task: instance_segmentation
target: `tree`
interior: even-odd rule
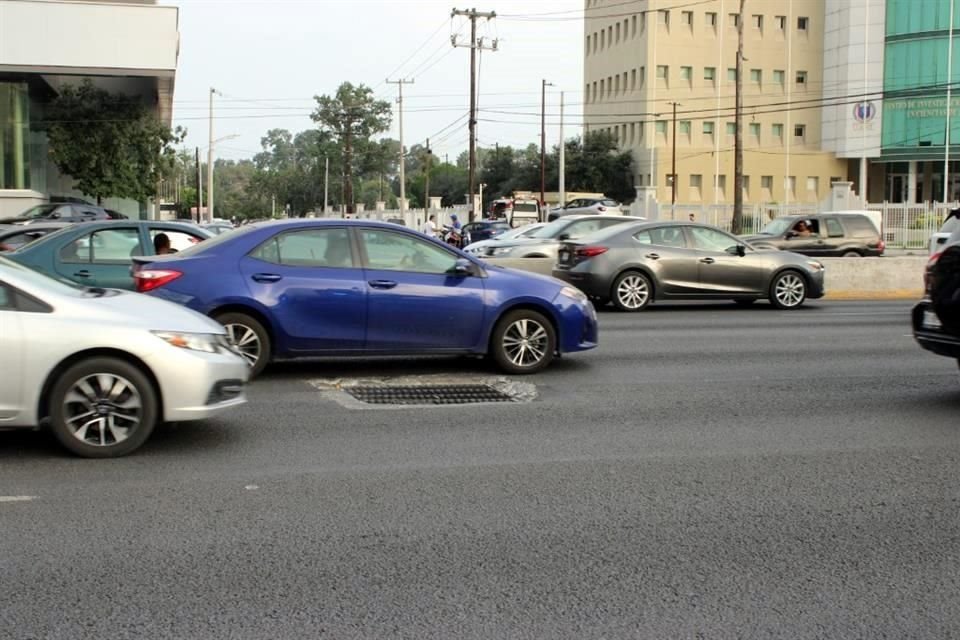
[[[46,132],[50,158],[62,173],[76,180],[74,188],[96,199],[99,205],[107,197],[129,198],[142,202],[156,195],[157,184],[164,175],[169,175],[176,160],[174,145],[183,139],[185,131],[180,128],[171,131],[139,98],[96,88],[89,79],[78,86],[65,85],[47,107],[45,117],[38,125]]]
[[[567,191],[600,192],[622,202],[630,200],[636,195],[633,183],[633,159],[630,151],[620,151],[613,135],[605,132],[588,132],[584,138],[578,138],[566,142],[566,187]],[[558,170],[555,162],[559,149],[554,149],[549,167],[547,185],[550,190],[558,189]]]
[[[354,200],[353,187],[353,164],[355,147],[364,145],[374,134],[386,131],[391,125],[391,106],[389,102],[376,100],[371,89],[364,85],[355,86],[351,83],[343,82],[334,96],[314,96],[318,106],[311,118],[320,125],[321,132],[328,133],[336,143],[340,144],[343,169],[343,198],[348,208],[348,212],[352,213]]]

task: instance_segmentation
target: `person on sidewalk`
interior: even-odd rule
[[[437,233],[437,229],[435,221],[435,215],[430,215],[427,221],[423,224],[422,232],[426,235],[430,237],[436,237]]]

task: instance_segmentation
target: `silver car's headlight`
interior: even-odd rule
[[[209,353],[215,353],[230,350],[229,344],[225,336],[216,334],[210,334],[175,332],[154,331],[153,334],[174,347]]]
[[[494,249],[493,254],[495,256],[501,256],[508,255],[514,251],[515,247],[499,247]]]
[[[826,268],[824,266],[821,262],[814,260],[810,260],[806,263],[813,271],[822,271]]]
[[[578,289],[566,286],[561,289],[560,294],[581,303],[587,302],[588,300],[587,296],[583,292]]]

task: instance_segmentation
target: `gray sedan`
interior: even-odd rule
[[[484,258],[557,258],[557,250],[561,242],[569,240],[576,240],[612,226],[633,222],[642,222],[644,218],[630,217],[619,215],[607,216],[595,215],[566,216],[545,225],[528,237],[508,240],[492,240],[485,248]]]
[[[654,222],[615,228],[599,232],[578,242],[564,242],[560,247],[553,275],[577,287],[601,305],[612,301],[617,308],[626,311],[640,311],[656,300],[730,299],[745,306],[759,299],[769,299],[772,305],[781,309],[796,309],[806,300],[824,296],[824,267],[819,261],[791,252],[775,250],[758,250],[722,230],[701,224],[680,222]]]

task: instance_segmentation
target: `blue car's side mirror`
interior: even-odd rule
[[[459,277],[466,277],[474,274],[473,264],[468,260],[464,258],[459,258],[449,272],[453,275]]]

